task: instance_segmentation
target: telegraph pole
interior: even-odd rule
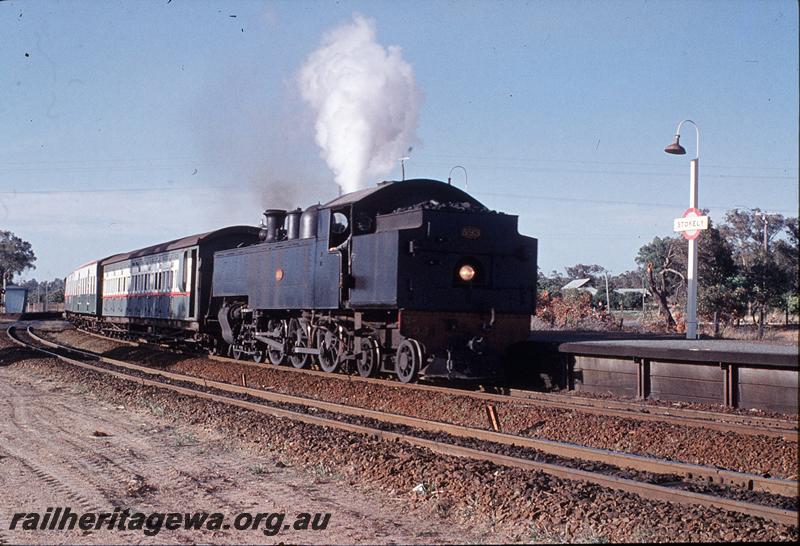
[[[759,212],[763,222],[763,248],[765,255],[765,259],[768,252],[768,213],[764,212]],[[762,339],[764,333],[766,317],[766,308],[762,305],[759,312],[760,319],[759,324],[759,339]]]
[[[763,222],[763,242],[764,252],[767,253],[768,251],[768,219],[767,221],[768,214],[765,212],[759,212]]]

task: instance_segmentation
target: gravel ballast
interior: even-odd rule
[[[530,437],[570,443],[762,475],[796,480],[798,476],[798,443],[770,436],[755,436],[632,418],[605,416],[511,401],[494,403],[504,432]],[[390,382],[378,384],[349,381],[342,375],[323,377],[275,369],[268,365],[256,366],[233,362],[222,362],[195,355],[180,355],[132,347],[71,330],[53,334],[54,339],[67,345],[105,353],[113,358],[148,363],[170,371],[218,381],[240,384],[243,373],[250,387],[397,414],[484,429],[490,428],[483,401],[459,393],[445,394],[416,391],[393,386]]]

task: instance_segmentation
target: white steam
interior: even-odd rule
[[[304,99],[316,112],[316,141],[321,148],[321,155],[335,174],[336,182],[347,193],[370,184],[376,179],[389,173],[414,141],[419,109],[420,94],[416,86],[412,67],[402,59],[400,47],[394,46],[385,48],[377,42],[374,21],[356,14],[352,22],[338,27],[325,35],[319,48],[309,56],[299,74],[300,89]]]

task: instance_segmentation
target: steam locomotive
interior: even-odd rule
[[[179,340],[235,357],[302,368],[315,365],[327,372],[343,370],[369,377],[381,373],[395,374],[403,383],[425,378],[472,379],[493,375],[506,348],[527,338],[536,300],[537,239],[518,234],[516,216],[491,211],[465,192],[441,181],[418,179],[382,183],[303,210],[266,210],[261,226],[233,226],[109,257],[80,266],[66,278],[65,309],[70,320],[109,335],[138,334]]]

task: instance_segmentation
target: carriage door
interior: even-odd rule
[[[187,318],[196,318],[196,311],[195,307],[196,303],[196,281],[197,277],[195,269],[197,262],[197,248],[190,250],[184,251],[183,283],[189,293],[188,315]]]

